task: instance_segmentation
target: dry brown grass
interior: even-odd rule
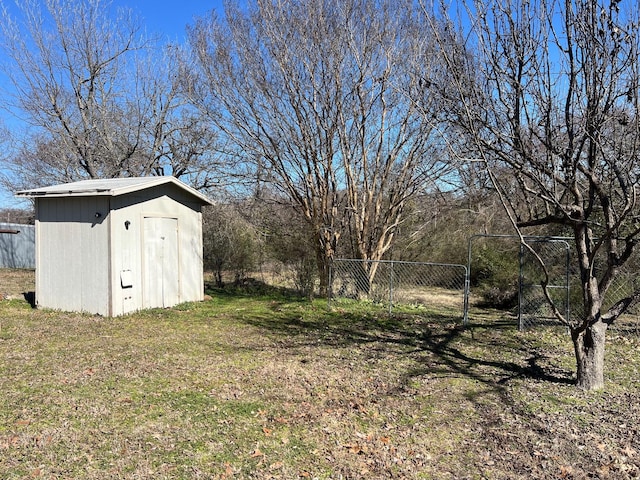
[[[434,287],[428,288],[416,288],[410,289],[406,288],[394,291],[394,295],[398,302],[422,305],[432,307],[442,307],[462,309],[464,300],[463,293],[459,290],[451,290]]]
[[[18,298],[24,298],[24,295],[35,291],[35,274],[34,270],[24,269],[0,269],[0,294],[1,298],[9,299]]]
[[[22,300],[0,301],[0,478],[237,479],[423,479],[636,478],[640,473],[640,431],[634,423],[640,412],[638,341],[633,338],[616,338],[610,343],[607,367],[608,390],[594,393],[578,392],[571,383],[573,364],[569,341],[562,331],[549,329],[519,334],[513,325],[485,312],[473,312],[472,327],[463,330],[446,315],[388,315],[385,309],[354,303],[327,311],[326,302],[309,303],[296,298],[232,296],[212,291],[212,301],[141,313],[117,319],[35,310]]]

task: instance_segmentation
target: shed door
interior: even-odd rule
[[[144,281],[143,302],[145,308],[162,307],[169,307],[179,303],[179,278],[178,241],[178,223],[177,218],[156,217],[145,217],[143,237],[144,247],[144,257],[143,261],[144,269]]]

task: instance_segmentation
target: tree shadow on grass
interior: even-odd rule
[[[488,327],[484,325],[471,325],[466,327],[472,334],[474,329],[492,329],[494,333],[487,338],[479,338],[471,334],[472,342],[476,342],[477,347],[474,353],[465,352],[459,345],[460,329],[451,329],[447,332],[437,335],[430,336],[423,339],[423,348],[436,355],[443,366],[452,372],[465,376],[471,377],[484,383],[490,383],[497,386],[506,384],[513,379],[524,378],[559,384],[573,384],[572,373],[567,371],[556,369],[551,373],[548,367],[543,367],[541,363],[549,358],[540,348],[514,343],[514,334],[508,330],[516,330],[512,323],[505,327],[494,325]],[[490,376],[474,373],[479,369],[488,372]],[[496,359],[500,357],[500,353],[507,357],[512,357],[514,360]]]
[[[412,378],[431,375],[459,376],[469,378],[485,384],[494,390],[501,390],[511,381],[517,379],[530,379],[557,384],[573,384],[573,373],[558,367],[548,365],[549,356],[545,353],[543,345],[526,344],[518,336],[514,322],[503,319],[482,322],[463,327],[458,319],[445,314],[430,313],[425,315],[350,312],[346,310],[318,311],[311,315],[274,308],[273,315],[252,316],[242,321],[267,331],[282,348],[294,348],[326,346],[337,348],[356,347],[368,357],[412,356],[416,361],[416,367],[405,374],[407,383]]]

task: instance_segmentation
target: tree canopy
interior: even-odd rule
[[[91,178],[169,174],[190,179],[197,187],[211,184],[211,165],[216,163],[215,134],[201,127],[178,90],[175,51],[143,35],[140,22],[130,10],[113,8],[104,0],[49,0],[45,2],[26,0],[18,5],[20,14],[17,18],[3,9],[0,30],[0,47],[6,59],[2,69],[8,80],[9,88],[4,92],[1,105],[23,121],[29,128],[14,132],[12,153],[7,160],[11,173],[5,182],[12,189]]]
[[[193,102],[234,148],[236,161],[246,164],[257,182],[266,182],[291,202],[313,228],[321,277],[326,282],[329,263],[341,235],[351,226],[356,241],[358,257],[379,260],[391,245],[408,199],[418,191],[434,188],[450,169],[433,134],[442,116],[436,97],[424,94],[423,79],[437,76],[433,40],[413,1],[324,0],[286,1],[257,0],[242,6],[229,2],[223,18],[215,14],[198,20],[189,33],[193,61],[184,72],[185,86]]]

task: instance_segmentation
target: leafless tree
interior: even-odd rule
[[[207,207],[203,213],[203,228],[204,260],[205,268],[212,271],[217,287],[224,287],[223,272],[234,272],[234,279],[236,283],[245,279],[246,273],[256,268],[259,260],[259,236],[256,232],[254,227],[250,224],[238,213],[233,205],[220,203],[214,206]]]
[[[428,34],[412,0],[322,0],[257,0],[244,3],[227,2],[224,18],[216,15],[200,19],[189,32],[194,61],[183,77],[193,101],[237,150],[236,164],[249,165],[259,180],[269,182],[295,206],[313,229],[322,288],[326,287],[328,267],[346,224],[350,222],[356,233],[358,253],[362,259],[380,259],[391,245],[407,199],[419,191],[435,187],[447,167],[434,146],[433,133],[440,111],[422,88],[423,80],[437,75],[431,68],[436,59]]]
[[[9,77],[10,89],[4,96],[4,106],[29,127],[26,131],[14,132],[17,143],[9,163],[12,174],[5,179],[13,188],[32,187],[37,184],[63,182],[89,178],[170,174],[193,182],[195,186],[209,186],[212,177],[209,173],[215,157],[215,134],[196,125],[194,115],[177,88],[178,65],[175,47],[163,47],[155,40],[142,37],[140,23],[130,10],[113,10],[107,0],[26,0],[18,5],[19,16],[13,17],[7,9],[3,10],[0,32],[1,48],[7,59],[2,71]]]
[[[470,145],[464,156],[474,155],[484,167],[523,242],[526,229],[543,225],[563,227],[572,232],[578,268],[580,272],[583,309],[575,318],[567,318],[554,306],[555,316],[571,330],[577,363],[577,385],[584,389],[598,389],[604,386],[605,334],[608,326],[640,298],[637,290],[608,306],[607,295],[622,266],[637,254],[640,209],[637,200],[640,169],[640,48],[640,35],[637,4],[631,1],[562,0],[508,1],[478,0],[466,4],[466,21],[443,18],[434,29],[440,40],[440,55],[448,62],[449,80],[440,93],[448,100],[452,117]],[[551,305],[552,301],[544,281],[544,291]]]

